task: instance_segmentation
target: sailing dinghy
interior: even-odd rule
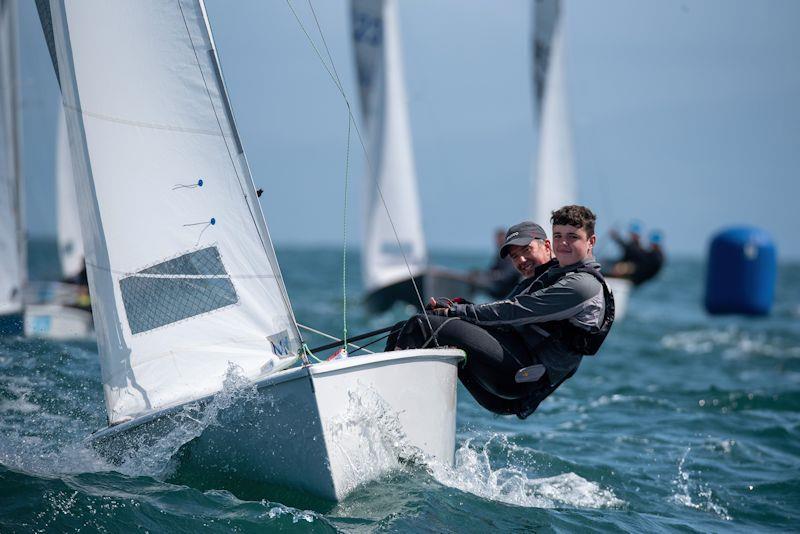
[[[21,164],[21,149],[18,57],[17,52],[17,23],[16,2],[12,0],[0,0],[0,335],[19,335],[23,333],[23,290],[27,274],[23,205],[23,194]]]
[[[240,478],[292,487],[331,500],[342,500],[355,486],[378,477],[398,464],[395,453],[371,439],[375,427],[391,426],[394,440],[425,456],[452,463],[454,454],[457,365],[465,355],[458,349],[435,349],[389,352],[312,365],[305,362],[301,338],[233,118],[203,0],[150,1],[52,0],[36,3],[60,83],[67,119],[109,426],[91,436],[92,443],[113,459],[127,450],[156,442],[216,396],[232,374],[244,380],[255,396],[248,408],[223,411],[212,426],[187,434],[191,452],[181,460]],[[353,407],[373,406],[371,418]]]
[[[532,200],[534,221],[544,225],[549,224],[551,212],[563,206],[577,203],[578,186],[573,166],[573,155],[567,97],[567,88],[565,72],[565,36],[562,12],[563,8],[561,0],[537,0],[534,4],[533,49],[534,98],[539,136],[538,156],[532,177]],[[617,278],[606,278],[607,284],[614,295],[616,320],[624,316],[631,287],[630,281]]]
[[[16,0],[0,0],[0,335],[44,336],[61,339],[68,338],[85,338],[91,330],[92,318],[88,311],[62,306],[62,300],[69,296],[70,290],[59,284],[31,282],[28,278],[27,265],[27,244],[24,217],[24,183],[22,170],[21,125],[19,90],[20,77],[17,50],[18,22]],[[70,208],[73,212],[77,209],[74,204]]]
[[[363,124],[366,131],[369,175],[364,181],[367,213],[364,228],[362,255],[362,269],[367,308],[377,312],[388,310],[396,301],[419,306],[420,299],[432,296],[469,297],[477,289],[468,274],[429,265],[422,223],[404,78],[398,4],[396,0],[351,0],[352,32]],[[391,220],[389,213],[402,216]]]
[[[49,281],[29,281],[25,291],[25,303],[24,328],[26,336],[44,337],[61,340],[74,339],[90,339],[93,335],[93,321],[91,313],[82,301],[88,299],[88,290],[84,284]],[[55,182],[57,218],[57,240],[62,280],[79,280],[84,268],[84,258],[74,181],[72,177],[72,167],[69,152],[69,143],[63,109],[59,102],[59,115],[56,135]]]

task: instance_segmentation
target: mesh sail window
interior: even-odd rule
[[[238,303],[238,297],[229,275],[225,269],[216,246],[212,246],[179,256],[120,279],[120,288],[129,326],[132,334],[138,334]]]

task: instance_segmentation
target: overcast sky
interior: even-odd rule
[[[580,200],[597,211],[601,233],[613,225],[623,228],[632,217],[665,231],[667,250],[682,254],[702,255],[713,232],[730,224],[753,224],[771,232],[783,258],[800,258],[796,204],[800,194],[800,36],[800,3],[792,0],[610,1],[566,1],[567,79]],[[530,173],[537,146],[532,105],[530,48],[531,0],[399,0],[410,116],[426,237],[430,248],[489,249],[493,227],[513,224],[530,215]],[[276,244],[340,244],[347,122],[346,107],[284,0],[207,1],[207,7],[242,140],[257,185],[266,189],[262,204]],[[29,231],[37,235],[54,233],[53,201],[50,192],[57,88],[32,2],[21,1],[23,100]],[[341,0],[317,0],[313,3],[346,91],[357,109],[347,3]],[[349,234],[355,246],[360,235],[363,155],[353,143]],[[315,28],[306,0],[291,1],[310,32]]]

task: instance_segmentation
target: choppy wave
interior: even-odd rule
[[[486,499],[519,506],[537,508],[551,508],[572,507],[593,509],[622,507],[625,503],[616,496],[613,491],[571,472],[538,478],[535,474],[535,466],[511,463],[497,466],[496,456],[509,456],[505,453],[514,447],[505,435],[492,435],[484,444],[469,439],[457,449],[454,468],[434,461],[431,465],[432,474],[440,483]]]
[[[126,442],[129,448],[118,463],[116,469],[123,473],[133,476],[149,476],[159,478],[165,478],[172,474],[177,466],[176,455],[181,448],[192,440],[198,437],[209,427],[216,424],[220,413],[233,405],[256,397],[258,392],[251,382],[245,379],[239,368],[232,364],[228,368],[223,384],[223,388],[208,403],[192,403],[185,406],[177,413],[169,417],[174,426],[165,434],[154,440],[150,434]]]
[[[702,264],[687,262],[668,267],[659,280],[633,294],[628,317],[616,326],[599,356],[585,359],[580,370],[527,420],[490,416],[459,389],[456,465],[443,465],[410,446],[377,392],[349,391],[345,414],[332,423],[339,432],[361,434],[365,455],[381,460],[374,464],[353,457],[355,469],[390,468],[380,479],[359,486],[340,504],[304,500],[267,484],[255,484],[193,467],[185,458],[197,434],[220,429],[228,413],[250,407],[253,391],[232,370],[223,392],[207,405],[189,405],[176,416],[177,426],[154,442],[141,442],[114,464],[87,444],[85,438],[106,423],[96,346],[89,344],[69,344],[21,339],[0,339],[0,532],[128,530],[140,526],[151,531],[471,531],[614,530],[785,531],[794,529],[800,519],[795,503],[800,486],[800,332],[796,323],[800,276],[781,276],[774,316],[756,319],[706,317],[699,302]],[[314,326],[335,333],[340,326],[341,286],[322,281],[340,263],[340,251],[296,251],[280,255],[296,312]],[[349,298],[351,331],[373,329],[402,318],[402,310],[379,317],[366,314]],[[320,268],[310,276],[306,267],[312,264]]]
[[[723,356],[732,358],[754,356],[767,356],[777,358],[800,358],[800,349],[795,340],[768,334],[763,332],[752,332],[736,327],[729,327],[722,329],[704,329],[676,332],[663,336],[661,340],[662,346],[668,349],[677,350],[690,354],[701,355],[721,352]]]
[[[676,491],[672,495],[672,499],[679,504],[694,509],[710,512],[724,520],[731,520],[727,510],[718,500],[713,491],[709,486],[699,480],[699,474],[691,472],[686,466],[686,460],[692,448],[688,448],[685,453],[678,462],[677,470],[677,474],[673,482]]]

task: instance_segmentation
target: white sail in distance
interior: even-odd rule
[[[253,379],[295,361],[300,338],[232,115],[203,1],[81,0],[76,2],[52,0],[36,2],[59,79],[70,138],[71,152],[108,416],[111,424],[218,392],[231,365]]]
[[[57,215],[57,239],[62,278],[73,278],[80,274],[84,266],[84,255],[77,201],[72,173],[72,164],[70,154],[69,140],[63,108],[59,102],[58,122],[56,136],[55,182],[57,199],[56,205]]]
[[[372,291],[421,274],[427,265],[427,253],[423,231],[402,61],[398,4],[397,0],[351,0],[351,20],[361,102],[362,117],[366,132],[369,163],[365,180],[366,213],[362,254],[362,267],[365,289]],[[376,183],[380,186],[383,202]]]
[[[21,136],[18,51],[17,46],[17,7],[16,0],[0,0],[0,315],[19,313],[22,308],[22,293],[26,278],[26,251],[23,209],[23,192],[21,164]]]
[[[532,180],[532,219],[545,227],[549,227],[551,212],[565,205],[577,202],[578,189],[573,167],[573,154],[565,72],[565,40],[563,18],[563,6],[559,0],[534,0],[534,35],[533,39],[534,81],[534,92],[539,145]]]

